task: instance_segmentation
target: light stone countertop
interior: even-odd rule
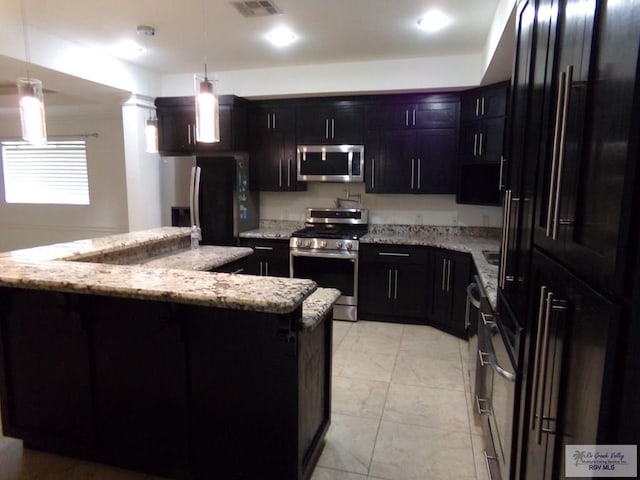
[[[437,247],[471,254],[484,289],[492,308],[496,309],[498,267],[488,263],[481,251],[500,251],[499,229],[488,229],[481,227],[455,227],[403,225],[370,225],[370,232],[361,238],[360,242],[364,244],[389,244],[426,246]],[[297,229],[294,225],[273,223],[261,226],[261,228],[242,233],[240,237],[262,239],[289,239],[292,233]]]
[[[190,248],[152,257],[138,263],[147,267],[169,268],[189,270],[208,271],[240,259],[248,256],[252,254],[253,250],[247,247],[239,247],[217,246],[203,245],[195,249]]]
[[[310,280],[203,272],[182,269],[156,268],[145,265],[125,265],[95,262],[101,259],[115,259],[116,263],[130,262],[126,252],[143,250],[149,253],[166,252],[167,245],[188,245],[190,229],[184,228],[165,227],[145,231],[28,249],[0,254],[0,286],[33,289],[166,301],[232,309],[256,311],[280,314],[289,313],[300,307],[304,300],[316,290],[317,285]]]
[[[305,300],[303,304],[303,317],[302,319],[303,329],[313,329],[319,324],[321,319],[333,308],[333,306],[341,294],[339,290],[331,288],[319,288]]]

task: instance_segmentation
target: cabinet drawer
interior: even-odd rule
[[[288,240],[262,239],[254,239],[240,238],[239,242],[240,246],[253,248],[255,253],[263,256],[267,256],[271,255],[275,256],[288,257],[289,251],[289,247]]]
[[[360,258],[362,262],[393,263],[407,263],[421,265],[426,265],[428,257],[428,247],[418,247],[399,245],[361,245]]]

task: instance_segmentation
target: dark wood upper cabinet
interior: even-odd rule
[[[454,96],[437,95],[413,101],[401,100],[397,102],[388,102],[371,105],[367,112],[367,124],[369,130],[388,129],[456,128],[458,121],[458,99]]]
[[[306,102],[298,107],[297,116],[297,144],[362,144],[364,140],[365,109],[363,105],[359,105],[338,101],[332,101],[324,103]]]
[[[265,102],[263,103],[253,104],[249,110],[249,126],[251,134],[249,138],[249,148],[251,156],[252,180],[253,190],[268,191],[285,191],[306,190],[306,183],[297,180],[295,107],[289,103]]]
[[[224,95],[219,97],[220,142],[210,144],[196,142],[195,103],[194,96],[174,97],[158,97],[155,102],[158,121],[158,148],[161,155],[176,156],[205,154],[214,152],[246,150],[247,123],[246,100],[232,95]]]
[[[461,101],[461,121],[476,120],[487,118],[505,116],[507,107],[508,82],[504,82],[493,86],[480,88],[465,92],[462,96]]]

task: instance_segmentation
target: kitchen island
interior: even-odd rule
[[[207,256],[206,247],[189,253],[189,228],[164,228],[0,254],[0,401],[4,434],[23,439],[25,446],[177,478],[261,478],[304,479],[310,477],[330,421],[332,306],[339,292],[316,287],[314,281],[193,271],[186,259]],[[247,248],[208,252],[210,256],[222,255],[230,261],[250,253]],[[176,252],[186,269],[161,267],[163,260],[176,263],[170,252]],[[195,263],[209,269],[211,261]]]

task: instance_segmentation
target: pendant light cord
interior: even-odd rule
[[[20,4],[21,6],[21,15],[23,35],[25,55],[25,62],[27,78],[30,78],[29,70],[30,54],[30,48],[29,44],[27,31],[26,10],[25,1],[21,0]]]
[[[202,0],[202,8],[203,30],[203,41],[204,53],[203,51],[204,57],[205,81],[208,81],[207,74],[207,43],[208,37],[205,7],[205,1],[207,0]]]

